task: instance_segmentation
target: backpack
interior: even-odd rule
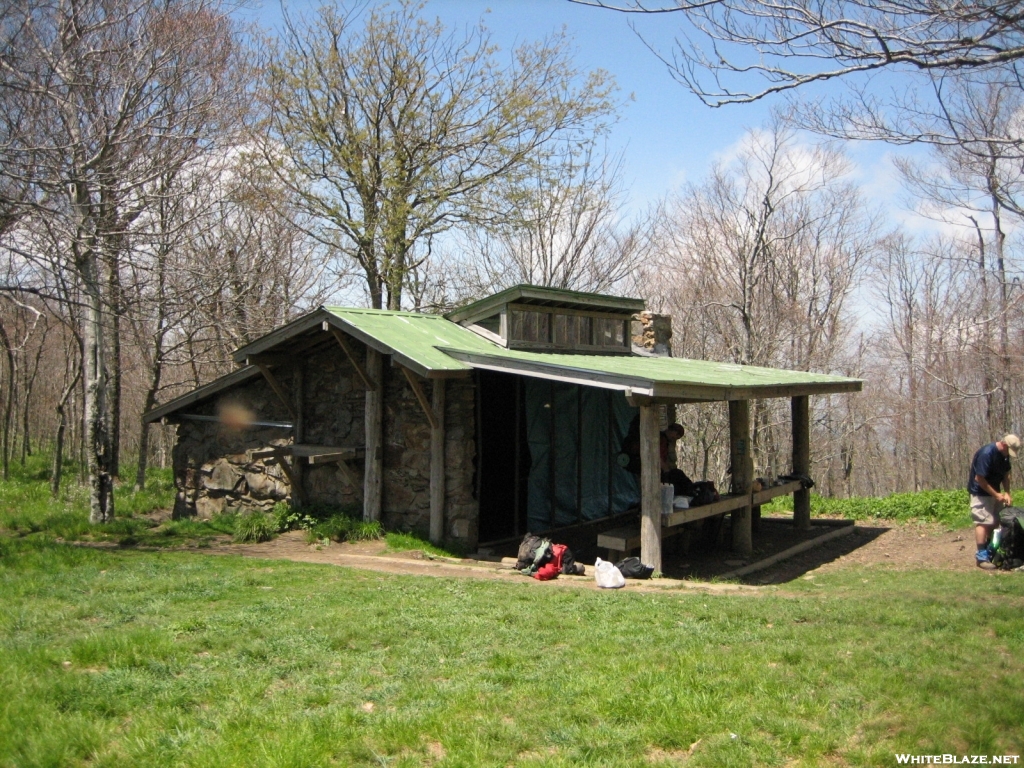
[[[576,563],[572,551],[567,545],[561,544],[552,544],[552,550],[554,557],[554,562],[558,569],[559,573],[567,575],[584,575],[585,569],[583,565]]]
[[[693,483],[693,498],[688,506],[693,507],[709,504],[718,501],[720,497],[712,481],[699,481]]]
[[[516,570],[524,570],[543,565],[553,558],[553,554],[550,550],[550,542],[537,535],[527,532],[519,547]],[[543,552],[538,552],[542,547],[547,549]]]
[[[999,542],[993,554],[993,563],[998,567],[1004,569],[1011,569],[1019,567],[1024,563],[1024,509],[1016,507],[1007,507],[999,512],[1000,526],[998,530]]]
[[[643,564],[638,557],[632,557],[628,557],[618,562],[615,567],[619,569],[623,576],[628,579],[649,579],[654,571],[654,566]]]

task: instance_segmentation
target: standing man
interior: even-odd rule
[[[1013,434],[1007,434],[1000,440],[982,447],[974,454],[969,471],[968,486],[971,514],[975,526],[976,550],[976,562],[979,567],[993,568],[989,546],[993,530],[999,523],[998,516],[1001,509],[1012,504],[1012,499],[1009,492],[1010,458],[1016,458],[1021,447],[1021,439]]]

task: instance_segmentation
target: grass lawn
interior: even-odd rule
[[[92,549],[59,542],[46,526],[11,526],[16,514],[0,512],[0,766],[625,766],[896,765],[894,753],[1024,754],[1024,574],[902,572],[868,569],[833,572],[750,594],[598,592],[545,585],[382,575],[327,566],[182,553]]]

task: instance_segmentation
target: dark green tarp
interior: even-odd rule
[[[525,379],[525,397],[527,432],[531,461],[528,485],[527,525],[530,531],[539,533],[549,529],[618,514],[639,503],[639,489],[636,477],[621,467],[616,460],[622,441],[638,409],[629,406],[622,392],[537,379]]]

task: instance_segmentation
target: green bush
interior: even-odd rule
[[[270,515],[257,511],[253,511],[238,516],[235,521],[234,528],[234,541],[242,543],[257,543],[271,540],[277,534],[277,525],[275,519]]]
[[[902,493],[881,497],[853,497],[844,499],[823,497],[815,494],[811,494],[811,511],[814,516],[833,516],[856,520],[881,519],[902,522],[915,521],[934,522],[957,528],[967,525],[970,520],[968,510],[968,495],[966,490],[933,490],[914,493]],[[771,504],[762,507],[762,513],[792,511],[793,505],[791,495],[774,499]]]
[[[356,519],[361,515],[361,507],[357,504],[338,505],[320,504],[314,504],[297,508],[282,502],[275,505],[271,513],[274,517],[280,532],[299,529],[311,531],[319,525],[339,516]]]
[[[379,521],[368,521],[356,520],[353,524],[347,535],[349,540],[353,541],[376,540],[384,537],[384,531]]]
[[[346,515],[338,514],[317,523],[309,530],[309,539],[312,541],[320,541],[326,539],[337,541],[344,541],[355,524],[356,521]]]

